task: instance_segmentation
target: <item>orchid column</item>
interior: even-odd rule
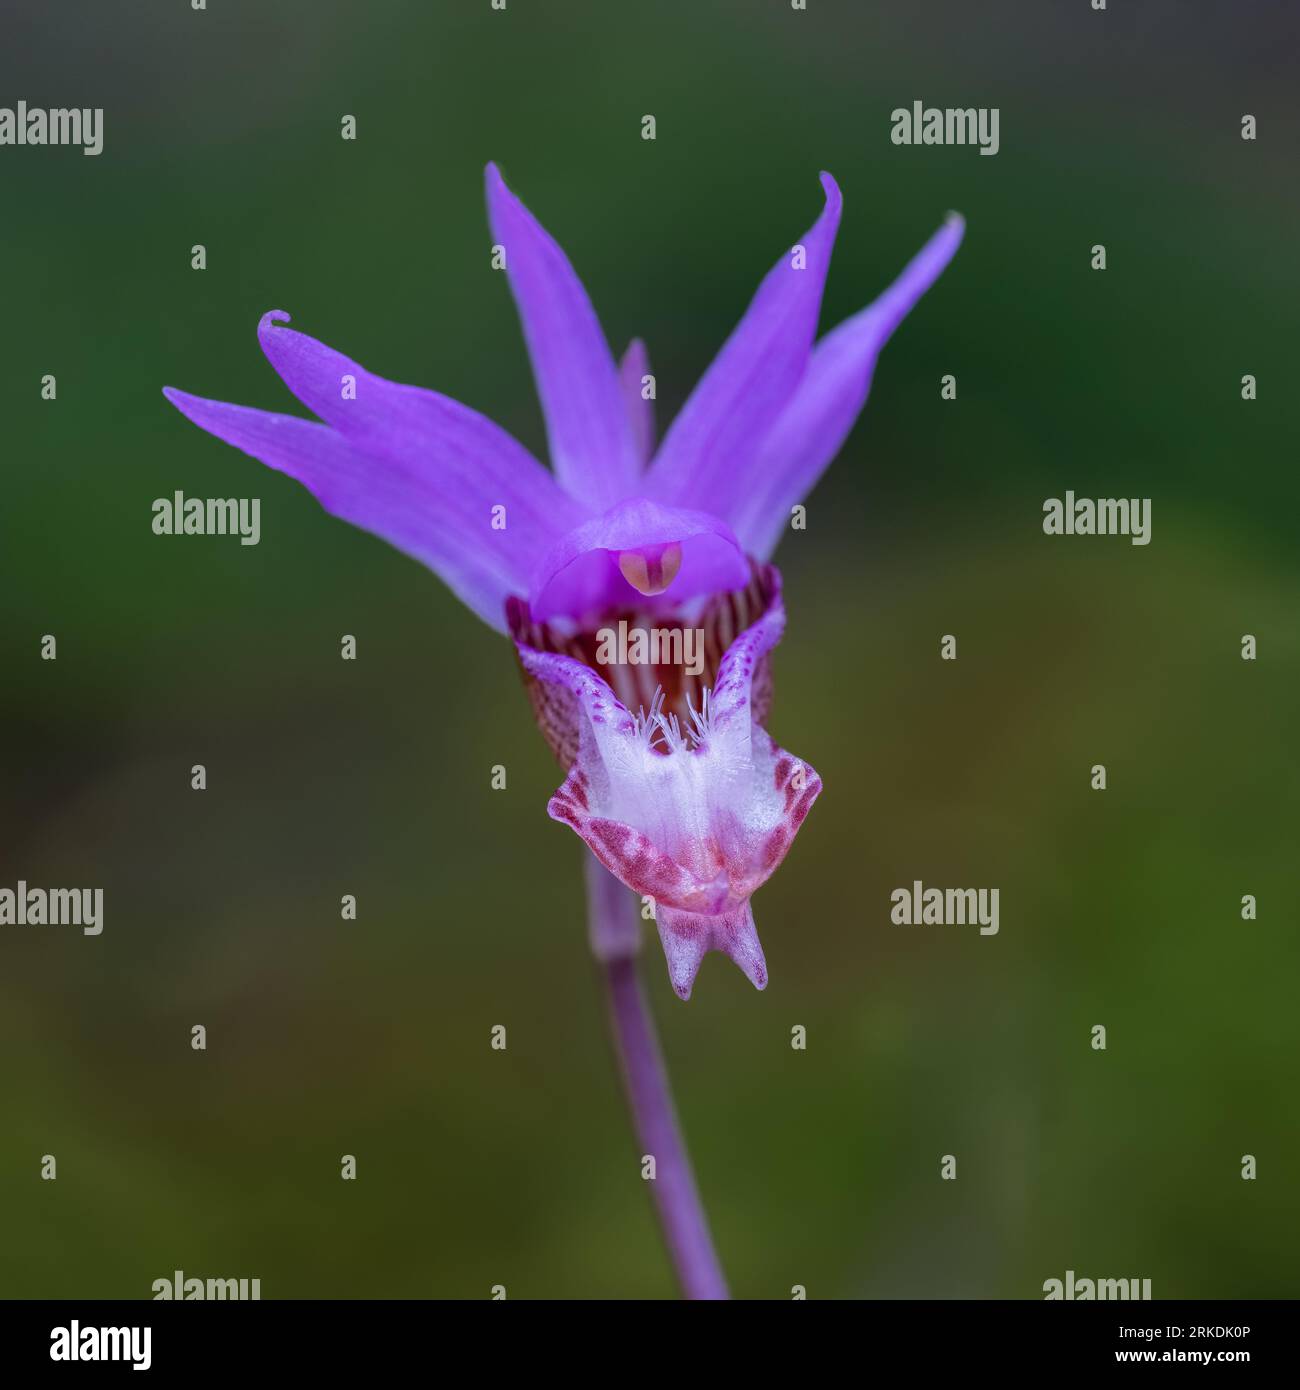
[[[655,1197],[682,1288],[689,1297],[724,1298],[726,1291],[679,1134],[665,1075],[635,971],[640,914],[620,883],[652,905],[674,992],[687,1000],[706,952],[726,953],[759,990],[768,975],[749,900],[782,861],[822,785],[812,768],[777,745],[766,729],[772,701],[771,655],[785,624],[779,573],[767,562],[791,515],[838,450],[865,400],[880,347],[957,251],[963,224],[952,215],[879,299],[815,343],[823,287],[842,207],[836,182],[823,173],[824,206],[814,225],[769,271],[740,322],[655,450],[648,357],[635,341],[617,366],[584,289],[562,250],[488,165],[487,194],[495,264],[507,270],[546,417],[551,471],[485,416],[436,392],[392,383],[286,325],[289,315],[271,310],[257,326],[261,349],[316,422],[164,390],[169,400],[200,427],[305,485],[327,511],[380,536],[430,567],[483,620],[511,637],[539,725],[566,774],[547,811],[586,841],[592,944],[609,992],[611,1014],[642,1150],[656,1158]],[[699,664],[659,655],[647,663],[608,664],[602,635],[622,626],[698,637]]]

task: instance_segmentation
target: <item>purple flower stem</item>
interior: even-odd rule
[[[685,1298],[696,1300],[723,1300],[729,1297],[676,1116],[669,1081],[637,971],[636,954],[641,939],[633,896],[591,855],[586,856],[586,869],[591,943],[606,981],[613,1036],[621,1063],[630,1110],[642,1153],[655,1159],[655,1176],[650,1184],[665,1240]]]

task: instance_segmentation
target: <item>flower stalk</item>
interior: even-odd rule
[[[640,935],[635,902],[626,889],[590,854],[585,855],[590,939],[606,985],[611,1026],[636,1135],[643,1155],[654,1157],[653,1197],[666,1244],[684,1296],[694,1300],[723,1300],[729,1297],[675,1111],[669,1080],[637,969]]]

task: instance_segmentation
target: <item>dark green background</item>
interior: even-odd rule
[[[969,219],[965,247],[883,356],[865,417],[781,552],[791,625],[778,657],[774,735],[823,774],[827,787],[787,863],[755,901],[772,984],[758,995],[722,957],[710,957],[688,1006],[673,998],[653,940],[644,961],[700,1183],[735,1291],[744,1296],[1037,1296],[1051,1276],[1150,1277],[1156,1297],[1297,1293],[1297,609],[1295,367],[1297,149],[1294,6],[1089,3],[619,3],[304,3],[63,3],[5,7],[0,104],[104,106],[106,152],[0,148],[0,567],[0,881],[104,887],[106,931],[0,928],[0,1293],[144,1297],[169,1272],[261,1278],[264,1296],[635,1296],[673,1292],[626,1121],[584,939],[577,839],[543,813],[559,774],[531,723],[509,648],[412,561],[321,513],[301,488],[198,432],[163,402],[161,386],[296,412],[253,337],[270,307],[386,376],[436,387],[486,412],[541,452],[542,426],[507,286],[489,266],[481,167],[492,157],[579,267],[615,347],[646,337],[667,420],[740,314],[761,274],[814,218],[821,167],[841,180],[846,208],[822,322],[829,327],[881,290],[951,207]],[[1002,932],[890,926],[889,891],[912,881],[1001,887]],[[150,502],[175,491],[263,499],[262,544],[153,536]],[[1153,543],[1044,538],[1041,502],[1064,493],[1152,497]],[[891,146],[888,113],[912,102],[1000,107],[1002,152]],[[360,660],[339,661],[340,634],[358,635]],[[340,1154],[358,1155],[359,1181],[339,1181]],[[941,634],[958,635],[959,661],[939,662]],[[359,921],[339,921],[343,892],[359,896]]]

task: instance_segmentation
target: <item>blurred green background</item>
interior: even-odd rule
[[[0,515],[0,884],[102,885],[105,933],[0,927],[0,1294],[143,1297],[170,1271],[262,1279],[263,1296],[533,1297],[666,1296],[674,1292],[627,1123],[584,936],[577,838],[543,813],[560,775],[532,724],[509,649],[410,559],[324,515],[301,488],[197,431],[162,401],[161,386],[301,414],[256,347],[255,322],[270,307],[387,377],[436,387],[491,415],[541,454],[542,424],[506,283],[490,269],[481,168],[492,157],[577,264],[616,349],[643,335],[658,377],[662,428],[739,316],[760,276],[817,214],[819,168],[841,180],[846,207],[822,323],[827,328],[877,294],[952,207],[969,219],[964,249],[884,353],[864,418],[781,550],[791,627],[776,660],[775,737],[820,770],[827,787],[787,863],[755,901],[772,984],[758,995],[723,957],[709,957],[688,1006],[673,997],[653,938],[644,963],[699,1180],[736,1294],[752,1297],[1037,1297],[1052,1276],[1149,1277],[1156,1297],[1295,1296],[1298,1221],[1297,1006],[1297,439],[1293,393],[1297,200],[1294,7],[1067,3],[596,3],[208,2],[60,3],[6,7],[0,104],[104,106],[106,151],[0,148],[4,495]],[[1044,538],[1041,502],[1064,493],[1152,497],[1153,543]],[[174,492],[262,498],[262,544],[153,536],[150,503]],[[1001,932],[891,926],[888,894],[911,881],[1001,888]],[[1000,107],[1002,151],[892,146],[889,111],[913,102]],[[339,661],[341,634],[358,635],[360,660]]]

